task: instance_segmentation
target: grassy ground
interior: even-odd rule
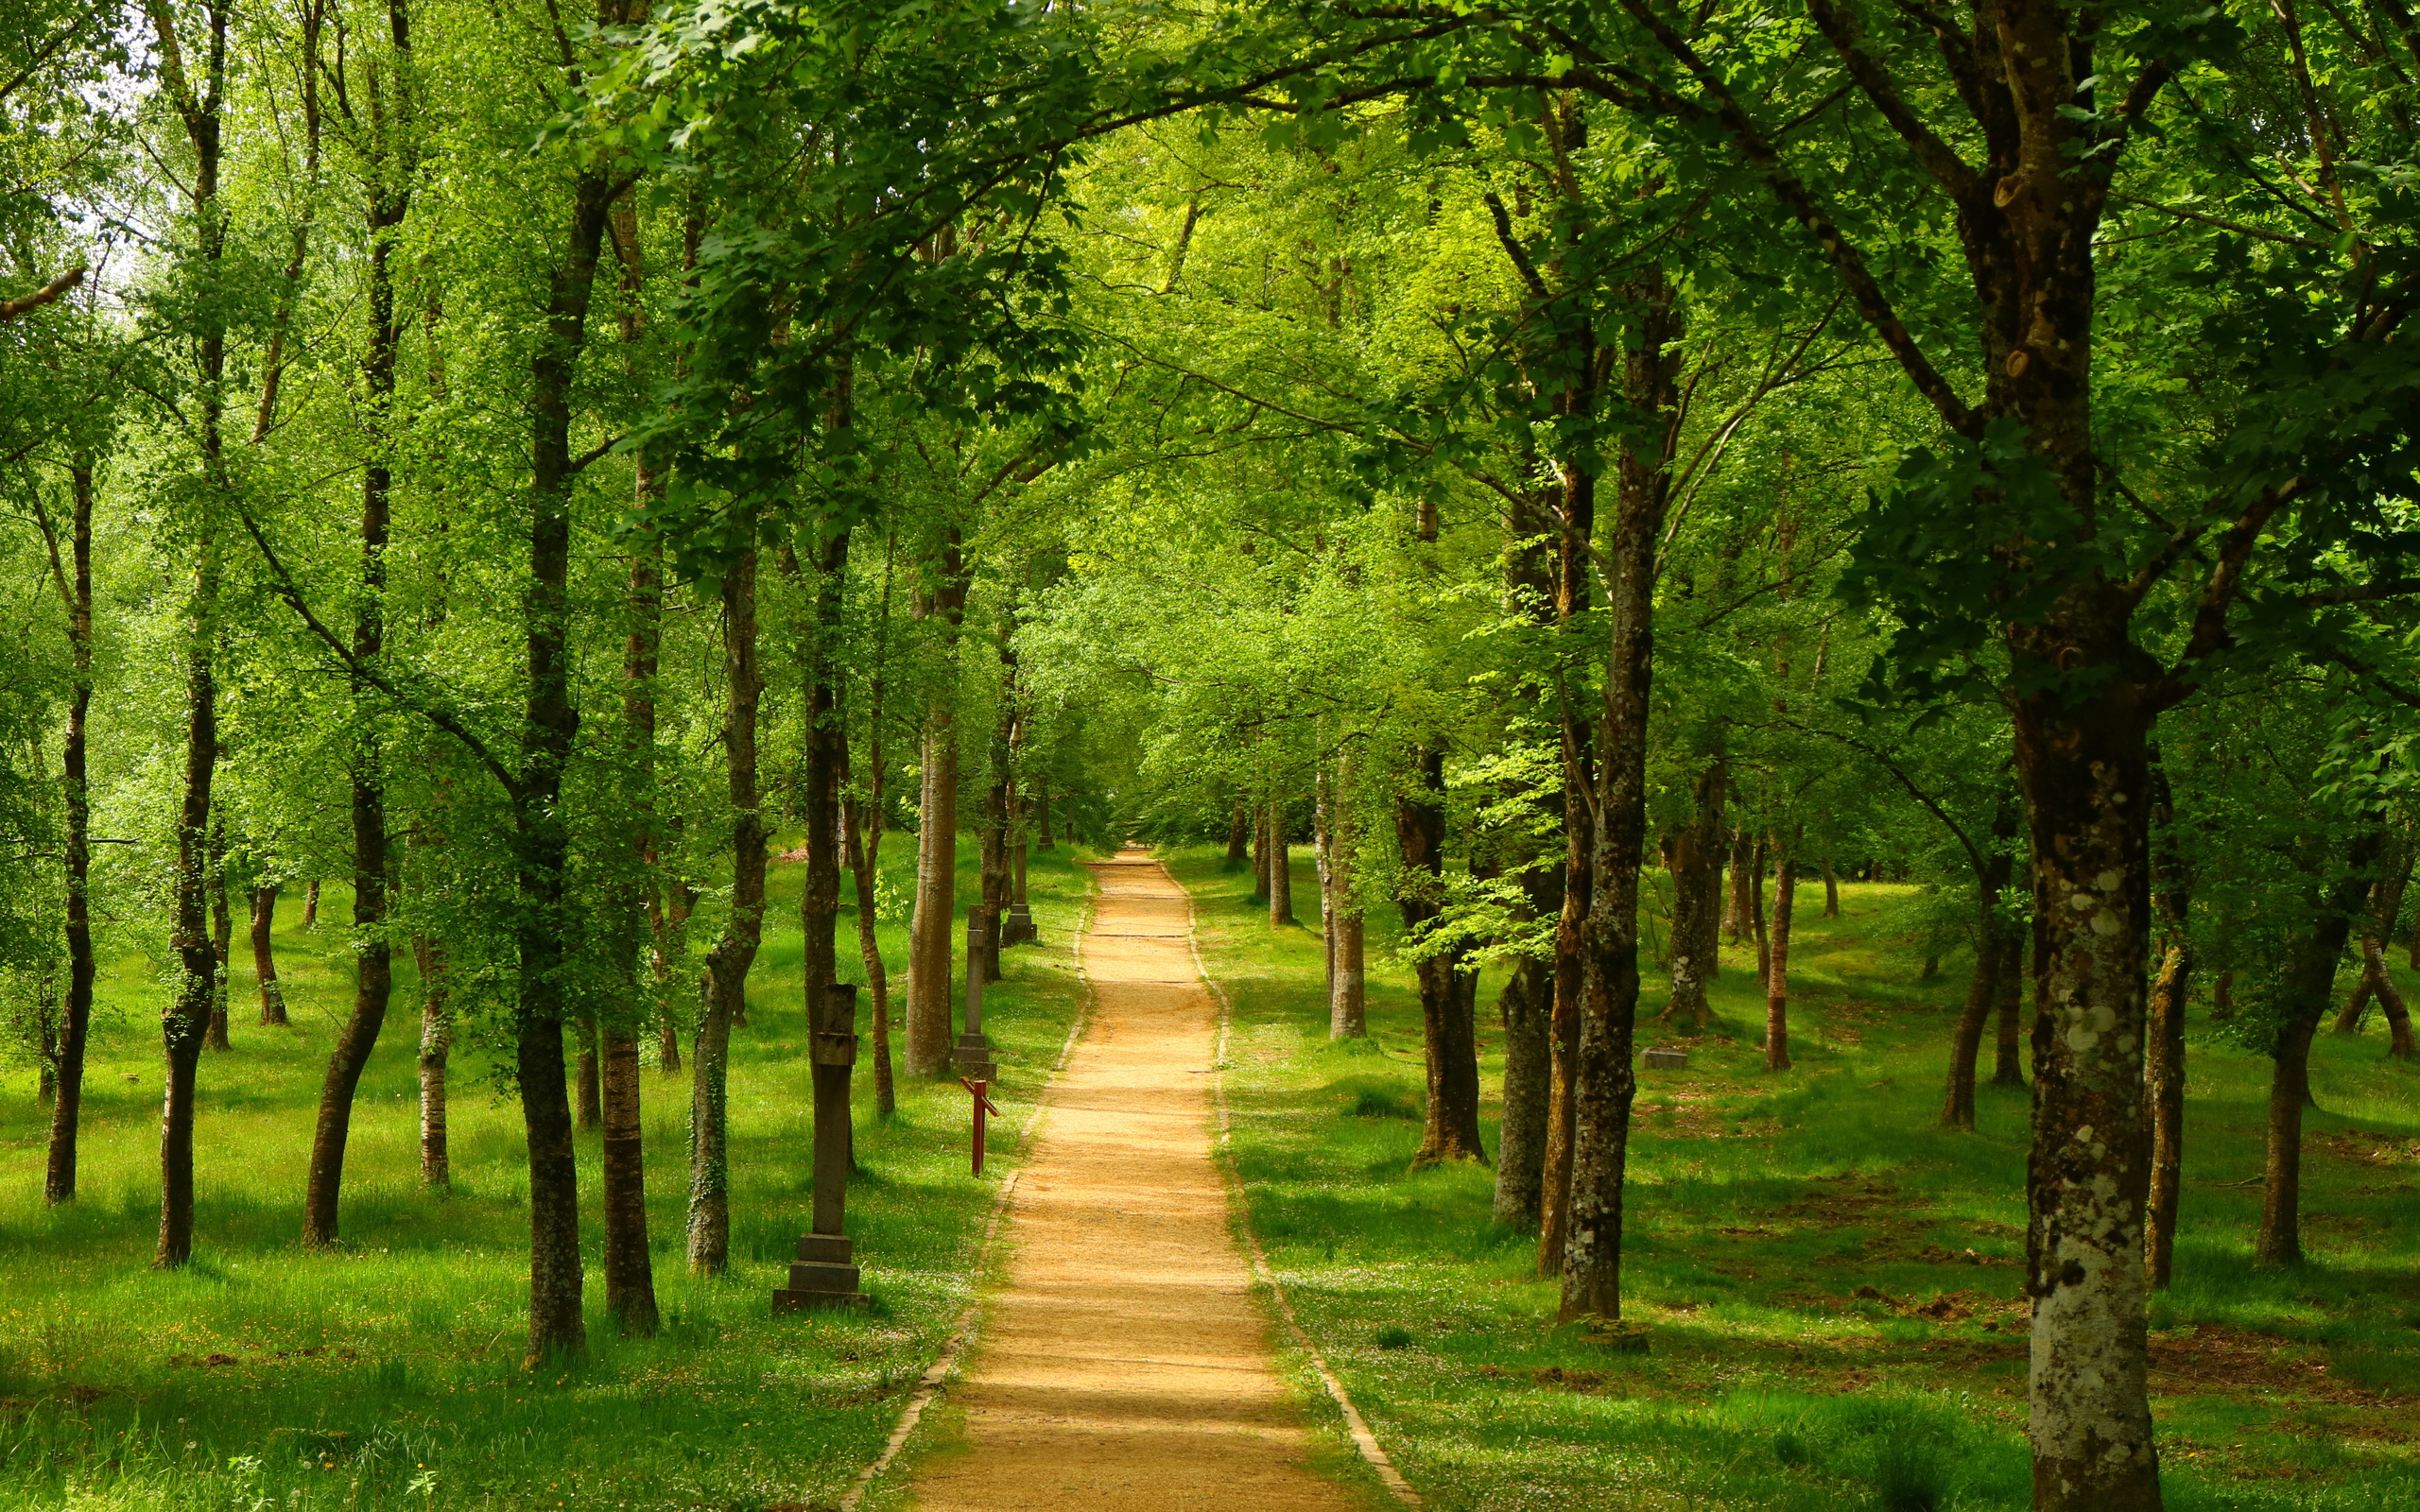
[[[1534,1238],[1490,1221],[1491,1174],[1471,1166],[1409,1175],[1422,1092],[1420,1019],[1404,971],[1372,970],[1368,1044],[1329,1044],[1315,932],[1271,932],[1213,850],[1171,856],[1198,902],[1204,955],[1236,1003],[1230,1094],[1253,1220],[1305,1320],[1409,1480],[1440,1509],[2016,1509],[2030,1501],[2024,1421],[2026,1304],[2020,1299],[2026,1094],[1985,1089],[1978,1134],[1937,1128],[1948,1025],[1964,962],[1920,985],[1902,887],[1846,885],[1841,919],[1824,920],[1820,885],[1799,894],[1793,960],[1793,1072],[1761,1070],[1762,1004],[1746,956],[1725,955],[1718,1034],[1692,1044],[1689,1069],[1644,1077],[1633,1147],[1625,1312],[1648,1324],[1651,1352],[1626,1355],[1551,1327],[1555,1290],[1533,1278]],[[2178,1282],[2153,1303],[2154,1395],[2171,1510],[2360,1512],[2420,1506],[2420,1243],[2411,1177],[2420,1163],[2420,1068],[2389,1064],[2378,1033],[2355,1040],[2322,1034],[2306,1167],[2306,1235],[2313,1263],[2289,1274],[2256,1274],[2247,1250],[2259,1199],[2265,1059],[2194,1037]],[[1293,886],[1314,922],[1318,897],[1305,864]]]
[[[769,1298],[809,1211],[809,1123],[799,989],[798,866],[774,868],[773,928],[751,981],[751,1026],[735,1032],[731,1080],[733,1263],[728,1278],[703,1282],[683,1273],[687,1079],[646,1073],[650,1223],[665,1332],[649,1341],[617,1339],[602,1309],[594,1134],[580,1136],[593,1350],[584,1366],[532,1375],[519,1368],[527,1327],[527,1177],[517,1106],[493,1094],[472,1057],[458,1055],[452,1123],[454,1194],[418,1190],[414,1065],[419,984],[405,971],[384,1040],[362,1085],[350,1152],[340,1252],[306,1253],[296,1244],[313,1106],[338,1016],[349,1006],[342,892],[330,888],[316,933],[301,931],[299,905],[283,910],[277,946],[295,1024],[285,1032],[251,1027],[253,978],[238,964],[233,1054],[206,1056],[201,1075],[197,1263],[178,1275],[147,1270],[157,1226],[158,988],[132,961],[109,975],[89,1081],[81,1200],[54,1211],[41,1202],[45,1111],[16,1089],[0,1115],[0,1507],[182,1509],[757,1508],[831,1502],[873,1455],[966,1296],[975,1238],[996,1179],[1021,1157],[1014,1133],[1078,1007],[1069,951],[1089,883],[1066,849],[1034,854],[1028,890],[1046,944],[1015,951],[986,1008],[1007,1080],[986,1179],[967,1175],[963,1091],[902,1081],[898,1118],[874,1120],[870,1054],[856,1079],[859,1162],[850,1219],[875,1307],[866,1316],[770,1317]],[[901,981],[905,924],[884,921],[885,954]],[[843,916],[844,977],[858,976],[853,916]],[[913,845],[892,844],[903,891]]]

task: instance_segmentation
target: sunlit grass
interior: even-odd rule
[[[0,1508],[741,1508],[832,1501],[869,1459],[969,1293],[975,1233],[998,1178],[1020,1156],[1015,1130],[1065,1036],[1078,996],[1068,950],[1089,883],[1066,849],[1034,854],[1028,886],[1045,946],[1010,952],[1009,981],[990,989],[985,1026],[999,1043],[1006,1085],[985,1180],[967,1173],[965,1092],[901,1078],[898,1118],[874,1118],[870,1054],[856,1076],[858,1161],[849,1223],[876,1304],[867,1315],[772,1318],[769,1300],[808,1214],[810,1126],[798,983],[797,867],[775,868],[770,938],[751,983],[751,1024],[733,1039],[732,1272],[712,1281],[683,1272],[688,1079],[644,1073],[653,1265],[666,1326],[653,1340],[619,1339],[603,1309],[595,1135],[579,1139],[592,1353],[584,1362],[525,1372],[527,1183],[518,1106],[495,1094],[474,1054],[456,1055],[451,1194],[417,1186],[417,984],[406,965],[353,1124],[339,1251],[308,1253],[297,1242],[313,1108],[337,1020],[349,1005],[342,889],[326,889],[318,931],[303,933],[299,906],[282,910],[277,944],[295,1024],[288,1032],[253,1027],[248,954],[239,951],[233,1053],[204,1057],[198,1135],[197,1262],[179,1274],[148,1270],[158,1218],[156,989],[130,962],[116,972],[91,1071],[80,1200],[54,1211],[41,1203],[45,1112],[21,1089],[0,1124]],[[899,990],[905,924],[885,920],[883,940]],[[859,979],[852,915],[843,914],[843,978]]]
[[[1271,932],[1212,851],[1171,858],[1198,900],[1204,954],[1236,1003],[1229,1090],[1253,1223],[1304,1319],[1397,1461],[1433,1505],[1450,1509],[2013,1509],[2029,1505],[2022,1272],[2027,1093],[1982,1087],[1977,1134],[1938,1128],[1948,1029],[1971,963],[1956,956],[1922,984],[1916,942],[1896,934],[1903,887],[1843,885],[1844,918],[1824,920],[1820,883],[1800,891],[1793,946],[1793,1071],[1775,1077],[1761,1065],[1762,1003],[1744,954],[1729,951],[1716,990],[1717,1034],[1692,1041],[1686,1072],[1646,1074],[1634,1119],[1625,1311],[1650,1327],[1651,1353],[1620,1354],[1551,1324],[1557,1289],[1534,1277],[1534,1237],[1491,1221],[1492,1173],[1475,1166],[1410,1173],[1422,1095],[1420,1018],[1405,974],[1374,959],[1392,920],[1372,915],[1371,1044],[1329,1044],[1315,932]],[[2419,1069],[2386,1061],[2382,1035],[2321,1039],[2306,1171],[2307,1268],[2266,1275],[2250,1266],[2267,1083],[2267,1059],[2215,1039],[2198,1020],[2190,1062],[2186,1196],[2176,1286],[2154,1301],[2154,1396],[2172,1510],[2368,1512],[2420,1505],[2413,1399],[2420,1387],[2420,1236],[2411,1224],[2415,1162],[2378,1164],[2335,1153],[2330,1138],[2357,1129],[2408,1143],[2420,1133]],[[1488,1094],[1498,1085],[1492,972],[1479,995]],[[1298,901],[1317,898],[1306,861],[1294,883]],[[1663,983],[1650,979],[1645,1016],[1662,1006]]]

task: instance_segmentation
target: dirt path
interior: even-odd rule
[[[1049,1093],[1042,1135],[1018,1185],[1009,1217],[1013,1261],[984,1322],[979,1351],[951,1398],[963,1411],[967,1451],[930,1461],[910,1487],[925,1512],[1223,1509],[1227,1512],[1347,1512],[1365,1503],[1307,1468],[1307,1435],[1271,1363],[1269,1326],[1250,1296],[1250,1273],[1228,1230],[1226,1199],[1212,1154],[1210,1076],[1217,1012],[1188,951],[1185,895],[1155,860],[1132,849],[1093,868],[1102,891],[1083,953],[1096,1001],[1086,1035]]]

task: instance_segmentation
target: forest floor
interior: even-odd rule
[[[1472,1165],[1410,1173],[1423,1090],[1421,1019],[1405,972],[1379,958],[1393,936],[1373,915],[1368,1042],[1330,1044],[1316,929],[1276,931],[1212,849],[1166,852],[1197,902],[1202,952],[1236,1004],[1228,1088],[1252,1222],[1306,1326],[1402,1471],[1439,1512],[2020,1509],[2031,1500],[2024,1437],[2027,1306],[2020,1297],[2027,1093],[1983,1088],[1978,1133],[1938,1127],[1949,1025],[1970,964],[1961,955],[1923,983],[1915,888],[1844,885],[1842,917],[1824,919],[1820,884],[1800,892],[1791,960],[1793,1071],[1765,1073],[1752,954],[1725,953],[1715,1034],[1688,1040],[1642,1026],[1642,1042],[1686,1044],[1688,1069],[1643,1074],[1630,1171],[1624,1313],[1647,1324],[1649,1353],[1617,1353],[1578,1330],[1551,1328],[1556,1290],[1534,1277],[1534,1236],[1492,1222],[1490,1172]],[[2170,1512],[2386,1512],[2420,1503],[2420,1067],[2387,1061],[2382,1034],[2320,1037],[2305,1162],[2306,1267],[2275,1274],[2252,1269],[2268,1061],[2216,1039],[2197,1017],[2190,1053],[2185,1193],[2175,1285],[2152,1302],[2153,1396]],[[1318,1434],[1341,1447],[1341,1422],[1288,1350]],[[1315,926],[1318,896],[1307,861],[1298,862],[1293,897]],[[1491,1042],[1495,972],[1481,987],[1481,1039]],[[1642,1017],[1662,1007],[1664,982],[1651,977]],[[1490,1044],[1484,1077],[1492,1100],[1501,1064]]]
[[[1011,951],[986,1014],[1005,1073],[986,1177],[968,1175],[966,1092],[900,1077],[898,1117],[874,1118],[870,1053],[855,1077],[858,1161],[849,1212],[873,1308],[862,1315],[770,1316],[769,1300],[809,1212],[809,1134],[796,911],[802,867],[774,867],[769,938],[749,983],[750,1025],[734,1033],[730,1093],[733,1230],[728,1276],[694,1280],[683,1270],[688,1076],[643,1074],[653,1268],[666,1326],[654,1339],[619,1339],[602,1307],[596,1133],[579,1136],[591,1352],[581,1365],[525,1372],[528,1238],[519,1108],[496,1079],[496,1049],[473,1031],[454,1054],[451,1194],[419,1189],[415,1079],[420,986],[400,951],[394,1005],[358,1097],[337,1250],[307,1252],[297,1242],[313,1111],[330,1044],[350,1001],[346,889],[325,888],[317,930],[302,931],[299,895],[286,898],[275,937],[293,1026],[264,1030],[239,920],[232,1053],[204,1056],[197,1139],[197,1261],[178,1274],[148,1269],[158,1227],[159,965],[132,954],[105,971],[88,1081],[81,1198],[55,1211],[41,1200],[46,1118],[22,1071],[0,1104],[0,1508],[171,1509],[187,1512],[572,1508],[769,1508],[831,1504],[874,1455],[976,1285],[969,1270],[996,1184],[1023,1157],[1017,1133],[1080,1006],[1071,947],[1090,882],[1066,848],[1033,853],[1028,888],[1044,944]],[[888,846],[887,892],[907,898],[914,847]],[[842,976],[860,980],[853,912],[843,911]],[[880,925],[898,991],[905,925]],[[959,897],[975,897],[970,844]]]

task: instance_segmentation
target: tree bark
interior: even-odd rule
[[[1575,693],[1578,632],[1590,603],[1596,511],[1595,469],[1565,461],[1556,469],[1563,490],[1555,581],[1556,642],[1560,655],[1554,688],[1564,790],[1564,893],[1555,934],[1549,1100],[1542,1172],[1537,1275],[1558,1280],[1564,1276],[1572,1205],[1582,1009],[1587,954],[1583,940],[1594,897],[1596,766],[1593,724],[1582,713]],[[1582,329],[1573,335],[1586,359],[1576,371],[1594,371],[1593,335]],[[1577,389],[1563,402],[1568,406],[1594,406],[1585,390]]]
[[[1268,807],[1269,922],[1272,931],[1297,923],[1291,902],[1291,861],[1285,802],[1281,799],[1273,799]]]
[[[2014,929],[2003,917],[1998,901],[2014,871],[2008,846],[2015,837],[2020,820],[2014,793],[2004,794],[1992,824],[1993,846],[1980,856],[1974,876],[1978,900],[1976,961],[1968,996],[1955,1031],[1942,1125],[1956,1130],[1974,1129],[1976,1079],[1981,1036],[2004,988],[2016,974]]]
[[[1756,864],[1757,840],[1744,822],[1733,829],[1728,868],[1729,881],[1727,908],[1723,919],[1723,930],[1733,945],[1744,945],[1754,937],[1756,926],[1754,920],[1761,906],[1754,891],[1760,872]]]
[[[272,934],[276,902],[281,887],[272,882],[253,889],[250,932],[260,1000],[259,1023],[264,1026],[283,1026],[289,1022],[275,963]]]
[[[1774,859],[1770,837],[1760,836],[1754,845],[1750,870],[1748,897],[1754,912],[1752,930],[1757,957],[1756,979],[1759,985],[1770,985],[1772,970],[1772,943],[1769,933],[1765,883],[1768,865]]]
[[[952,957],[954,946],[959,767],[953,691],[942,690],[925,720],[923,746],[916,901],[911,924],[906,1038],[907,1071],[912,1075],[930,1078],[946,1073],[953,1049]],[[944,620],[948,662],[954,667],[969,582],[957,527],[947,529],[941,555],[941,577],[932,607]]]
[[[596,1013],[584,1009],[574,1012],[572,1023],[577,1050],[573,1071],[575,1127],[580,1134],[598,1131],[603,1121],[601,1077],[598,1050],[599,1028]]]
[[[45,1176],[45,1198],[51,1205],[73,1200],[77,1194],[81,1096],[96,969],[90,919],[90,800],[87,735],[92,686],[92,558],[93,472],[90,455],[79,454],[71,462],[70,571],[62,573],[46,518],[43,522],[46,540],[51,541],[53,573],[65,595],[73,678],[63,742],[65,935],[70,968],[59,1040]]]
[[[1356,820],[1349,804],[1350,767],[1340,758],[1330,786],[1327,880],[1330,918],[1329,1033],[1332,1040],[1366,1038],[1365,919],[1352,898],[1353,869],[1356,854]]]
[[[1553,973],[1551,960],[1524,955],[1512,961],[1496,1005],[1504,1031],[1502,1118],[1492,1214],[1497,1223],[1515,1228],[1534,1228],[1541,1216],[1545,1153],[1550,1110],[1552,1053]]]
[[[1777,860],[1769,936],[1765,1062],[1769,1072],[1790,1069],[1787,1014],[1788,993],[1788,962],[1798,866],[1795,844],[1786,843],[1777,833],[1770,842]]]
[[[2269,1101],[2262,1211],[2254,1247],[2256,1268],[2287,1268],[2304,1263],[2299,1228],[2302,1121],[2308,1091],[2309,1046],[2332,996],[2335,972],[2353,929],[2356,913],[2377,880],[2375,871],[2385,838],[2382,828],[2371,827],[2349,847],[2344,875],[2311,885],[2308,895],[2315,916],[2290,943],[2278,984],[2280,1020],[2273,1048],[2273,1074]]]
[[[2189,928],[2189,877],[2172,833],[2174,819],[2171,789],[2154,753],[2151,770],[2154,874],[2153,903],[2162,936],[2158,962],[2149,1000],[2145,1089],[2152,1118],[2152,1162],[2147,1204],[2146,1267],[2148,1285],[2154,1290],[2167,1289],[2172,1279],[2174,1243],[2182,1183],[2181,1171],[2186,1084],[2185,1023],[2194,956]]]
[[[424,1189],[450,1190],[450,1157],[447,1118],[448,1067],[453,1030],[448,1001],[447,962],[442,946],[428,935],[414,936],[415,957],[423,987],[422,1026],[418,1051],[420,1129],[420,1180]]]
[[[1583,970],[1577,1050],[1572,1072],[1574,1120],[1571,1186],[1558,1318],[1620,1317],[1620,1278],[1629,1124],[1636,1086],[1632,1049],[1638,997],[1638,891],[1647,841],[1647,768],[1658,544],[1668,503],[1669,430],[1657,448],[1644,453],[1629,438],[1619,448],[1616,516],[1605,554],[1609,624],[1593,808],[1599,816],[1591,869],[1594,888],[1582,939]],[[1672,289],[1658,270],[1634,274],[1628,293],[1638,318],[1636,344],[1622,354],[1624,398],[1634,414],[1668,417],[1673,411],[1680,318]]]
[[[1224,866],[1227,870],[1239,869],[1250,858],[1250,834],[1252,809],[1239,799],[1235,802],[1229,830]]]
[[[1269,823],[1268,811],[1265,805],[1255,805],[1252,811],[1252,862],[1254,881],[1252,897],[1253,902],[1265,903],[1270,894],[1270,875],[1269,860]]]
[[[1035,810],[1038,822],[1037,850],[1055,850],[1047,770],[1037,771],[1035,778],[1036,788]]]
[[[569,835],[560,801],[579,716],[573,692],[569,582],[573,469],[569,439],[573,392],[614,187],[604,170],[591,166],[577,173],[562,259],[551,275],[544,332],[532,357],[532,495],[529,591],[526,607],[528,687],[524,721],[522,770],[514,796],[520,904],[515,921],[519,959],[513,1054],[530,1170],[531,1315],[526,1364],[532,1368],[555,1354],[584,1354],[586,1345],[575,1149],[563,1051],[565,947],[573,933],[568,879]]]
[[[214,815],[207,863],[212,950],[214,964],[212,1005],[206,1044],[210,1050],[223,1052],[232,1051],[229,1018],[231,983],[233,919],[226,884],[227,850],[224,815]]]
[[[1841,913],[1839,886],[1832,864],[1828,858],[1822,863],[1822,875],[1824,890],[1824,904],[1823,917],[1826,919],[1839,918]]]
[[[980,901],[977,911],[983,923],[980,965],[986,983],[1003,980],[1000,965],[1002,926],[1011,893],[1011,766],[1018,699],[1016,657],[1012,643],[1014,605],[1012,600],[1002,607],[997,643],[1002,679],[988,760],[991,781],[986,790],[978,835]]]
[[[662,541],[652,525],[639,530],[628,572],[629,627],[623,671],[623,780],[631,829],[621,879],[612,884],[607,953],[611,997],[600,1022],[599,1119],[604,1279],[607,1308],[624,1335],[650,1336],[659,1327],[646,1196],[643,1103],[639,1038],[650,1015],[652,994],[641,976],[642,928],[653,934],[657,810],[657,683],[661,664]],[[645,284],[634,208],[626,195],[614,206],[613,231],[629,307],[622,332],[627,346],[642,335],[637,302]],[[634,501],[643,508],[662,495],[662,480],[642,450],[634,464]]]
[[[876,1112],[884,1120],[894,1116],[896,1107],[890,1030],[888,971],[880,951],[877,935],[877,885],[880,846],[886,813],[887,759],[885,716],[893,544],[887,542],[878,651],[871,679],[867,730],[867,799],[861,812],[853,795],[844,798],[842,816],[856,892],[857,941],[872,1004]],[[1044,845],[1048,846],[1048,810],[1046,800],[1042,808]]]
[[[727,1268],[729,1227],[726,1091],[730,1031],[762,937],[768,856],[758,778],[758,722],[762,687],[757,652],[756,554],[752,546],[728,567],[722,580],[726,684],[727,800],[731,813],[732,900],[724,929],[706,959],[704,1005],[695,1045],[686,1255],[692,1274],[716,1277]]]
[[[2023,930],[2015,930],[2004,941],[1998,989],[1995,1071],[1990,1082],[1992,1086],[2023,1089],[2026,1085],[2022,1061],[2021,1016],[2026,977],[2024,967],[2026,941]]]
[[[1424,1137],[1411,1163],[1415,1169],[1444,1161],[1486,1160],[1478,1125],[1479,1085],[1472,996],[1475,976],[1464,968],[1466,950],[1458,945],[1426,954],[1414,966],[1425,1028],[1426,1094]],[[1407,881],[1399,902],[1409,939],[1419,940],[1422,930],[1442,913],[1444,831],[1443,750],[1426,747],[1412,754],[1413,779],[1397,797],[1396,828]]]
[[[2359,1034],[2369,1001],[2376,996],[2389,1022],[2392,1038],[2390,1055],[2397,1058],[2409,1058],[2412,1053],[2408,1008],[2384,962],[2384,943],[2393,934],[2412,867],[2413,848],[2405,842],[2395,845],[2386,871],[2375,888],[2360,928],[2360,944],[2362,965],[2355,989],[2334,1023],[2334,1032],[2344,1035]]]
[[[1703,769],[1694,786],[1695,808],[1691,819],[1674,833],[1669,868],[1674,890],[1669,977],[1672,994],[1662,1019],[1685,1018],[1695,1033],[1704,1033],[1713,1019],[1707,989],[1713,976],[1719,945],[1721,904],[1721,869],[1724,849],[1723,801],[1729,781],[1727,759],[1719,751]]]
[[[306,883],[303,925],[306,932],[316,930],[320,886],[320,879],[314,878]]]
[[[2094,694],[2079,694],[2048,669],[2049,658],[2069,653],[2017,644],[2020,666],[2033,661],[2048,691],[2016,700],[2016,759],[2031,822],[2033,889],[2034,1097],[2029,1172],[2028,1293],[2033,1300],[2030,1388],[2036,1506],[2066,1512],[2158,1508],[2156,1452],[2146,1396],[2148,1359],[2143,1229],[2151,1158],[2143,1074],[2150,794],[2147,739],[2152,715],[2136,684],[2118,676]]]

